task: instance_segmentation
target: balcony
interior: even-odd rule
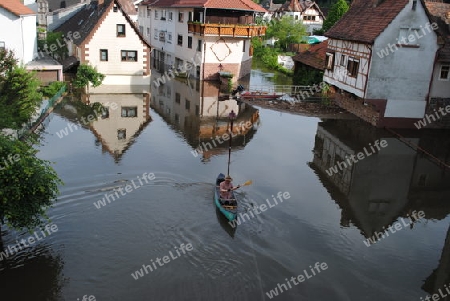
[[[266,26],[257,25],[241,24],[207,24],[188,22],[188,32],[205,36],[215,36],[238,37],[245,37],[249,38],[257,36],[264,36],[266,32]]]

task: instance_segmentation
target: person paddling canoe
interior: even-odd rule
[[[225,181],[221,182],[220,185],[220,195],[222,199],[226,199],[228,200],[233,199],[233,195],[232,191],[236,190],[237,189],[241,187],[239,185],[233,188],[232,180],[231,176],[228,175],[225,177]]]

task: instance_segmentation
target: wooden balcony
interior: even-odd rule
[[[216,36],[239,37],[247,37],[249,38],[257,36],[264,36],[266,32],[267,27],[259,25],[239,24],[205,24],[188,22],[188,32],[205,36]]]

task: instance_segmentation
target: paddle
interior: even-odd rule
[[[243,186],[247,186],[252,184],[252,180],[249,180],[244,183],[240,185],[237,185],[239,186],[235,189],[242,187]]]

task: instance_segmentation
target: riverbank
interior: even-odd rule
[[[243,102],[253,106],[256,106],[273,110],[283,112],[287,112],[299,115],[311,117],[325,118],[338,119],[356,119],[356,116],[346,111],[333,103],[329,104],[325,104],[316,102],[300,102],[293,104],[283,101],[251,100],[243,100]]]

